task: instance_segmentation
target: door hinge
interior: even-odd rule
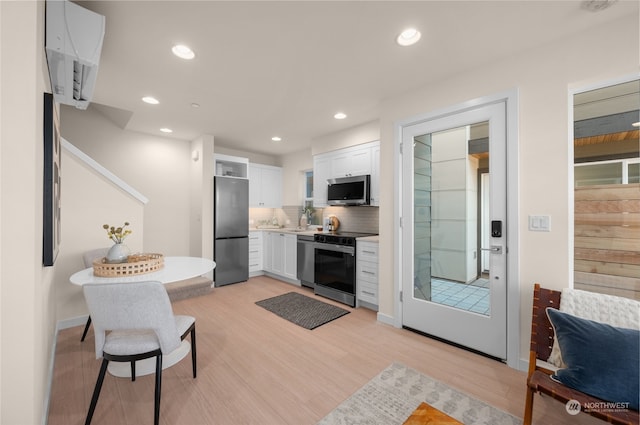
[[[403,219],[401,216],[399,219],[399,225],[401,229],[403,226]]]
[[[403,302],[403,291],[400,291],[399,295],[400,301],[401,302]]]
[[[400,154],[403,154],[403,145],[401,142],[399,145],[399,150]]]

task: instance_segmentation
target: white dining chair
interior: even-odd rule
[[[83,260],[85,268],[89,268],[93,266],[93,263],[96,259],[105,257],[107,253],[109,248],[100,248],[87,251],[83,254]],[[81,342],[84,342],[92,321],[90,314],[87,319],[83,333],[81,338]]]
[[[182,341],[190,333],[193,378],[196,378],[196,350],[195,317],[174,314],[166,290],[160,282],[148,281],[146,282],[124,283],[88,284],[83,286],[83,290],[90,314],[93,320],[96,358],[103,359],[86,419],[85,425],[90,425],[93,416],[109,361],[131,363],[131,378],[135,381],[135,361],[156,357],[155,380],[154,425],[159,424],[162,368],[163,355],[167,355],[180,347]]]

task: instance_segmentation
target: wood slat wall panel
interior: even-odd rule
[[[587,225],[610,226],[617,226],[640,227],[640,213],[629,213],[623,212],[621,213],[604,213],[600,214],[596,213],[586,214],[575,214],[574,219],[576,225]]]
[[[637,239],[594,237],[575,237],[574,242],[574,247],[579,248],[604,250],[617,251],[633,251],[639,247]]]
[[[589,201],[598,200],[619,200],[640,199],[640,184],[629,184],[625,185],[610,185],[588,186],[575,188],[575,200],[580,201],[585,200]]]
[[[629,185],[610,185],[581,187],[575,189],[574,242],[574,283],[576,288],[640,299],[640,183]]]
[[[618,251],[583,249],[576,248],[574,251],[574,260],[584,260],[599,261],[607,263],[634,264],[636,265],[640,264],[640,252]]]
[[[595,261],[581,260],[575,260],[574,265],[574,272],[580,272],[602,274],[629,277],[636,277],[640,276],[640,265],[636,265],[616,263],[611,263]]]
[[[613,288],[609,288],[597,285],[593,285],[583,284],[579,282],[574,282],[574,288],[586,291],[605,294],[618,296],[633,299],[640,300],[640,295],[635,291],[626,290]]]
[[[578,225],[576,223],[575,227],[574,236],[587,236],[594,237],[617,238],[621,238],[640,239],[640,227],[607,226],[586,225],[582,224]]]
[[[633,291],[640,291],[640,277],[625,277],[591,273],[577,272],[575,275],[575,280],[583,284],[602,286],[604,287],[628,290]]]
[[[575,202],[575,213],[610,213],[633,212],[637,213],[640,212],[640,200],[626,199],[624,200],[606,200],[588,201],[584,200]]]

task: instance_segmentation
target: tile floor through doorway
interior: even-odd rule
[[[485,315],[489,315],[490,311],[490,295],[488,286],[489,282],[487,279],[479,279],[471,284],[467,284],[432,278],[431,293],[431,301],[440,304]]]

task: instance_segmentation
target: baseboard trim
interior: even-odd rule
[[[394,317],[388,315],[380,312],[378,312],[377,315],[377,321],[381,322],[382,323],[390,325],[395,327],[395,322]]]
[[[57,325],[56,336],[58,331],[66,329],[73,327],[85,325],[89,316],[88,313],[87,315],[79,316],[71,318],[58,321]],[[80,339],[81,335],[80,333],[79,337]]]

